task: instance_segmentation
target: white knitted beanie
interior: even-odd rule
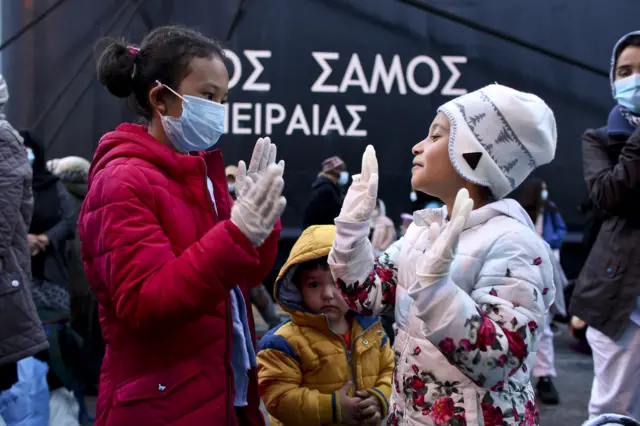
[[[555,155],[557,135],[556,124],[553,112],[540,98],[532,94],[521,92],[502,85],[493,84],[471,93],[466,94],[450,101],[441,106],[437,111],[444,113],[450,123],[449,157],[456,171],[466,180],[489,188],[497,199],[503,198],[520,185],[534,169],[553,160]]]

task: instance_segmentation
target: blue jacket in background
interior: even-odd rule
[[[558,210],[552,211],[548,209],[544,211],[543,224],[543,238],[550,246],[552,250],[561,249],[562,243],[567,231],[566,226]]]

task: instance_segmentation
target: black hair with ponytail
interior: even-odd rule
[[[176,90],[182,81],[190,72],[189,67],[193,58],[210,58],[217,57],[224,59],[224,51],[219,43],[194,30],[179,26],[163,26],[155,29],[146,36],[139,47],[133,46],[122,40],[109,40],[110,44],[105,48],[97,64],[97,73],[99,80],[112,95],[122,98],[128,98],[130,106],[136,113],[149,120],[153,113],[148,97],[149,90],[154,87],[156,80]]]

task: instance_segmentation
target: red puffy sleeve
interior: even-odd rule
[[[154,211],[153,193],[144,173],[135,167],[123,164],[102,170],[95,178],[83,206],[79,221],[79,229],[86,272],[92,287],[99,294],[107,294],[118,318],[128,321],[135,327],[152,326],[170,321],[188,321],[216,310],[219,303],[227,298],[230,289],[254,275],[261,276],[274,262],[279,231],[274,232],[260,249],[256,249],[234,224],[227,220],[219,222],[201,238],[177,256]]]

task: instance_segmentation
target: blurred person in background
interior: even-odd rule
[[[400,219],[401,217],[400,237],[404,236],[406,232],[409,227],[413,222],[413,215],[408,213],[402,213]]]
[[[384,253],[397,239],[397,235],[394,223],[386,214],[386,206],[379,197],[376,202],[376,206],[373,213],[371,221],[371,226],[370,239],[374,255],[376,257]],[[387,335],[389,336],[391,344],[393,344],[395,337],[393,326],[395,319],[392,312],[380,315],[382,325]]]
[[[225,168],[225,172],[227,181],[227,186],[231,197],[235,202],[236,198],[236,193],[235,189],[237,168],[235,165],[230,165]]]
[[[550,247],[555,256],[554,263],[554,283],[556,287],[556,299],[547,318],[541,337],[532,374],[537,379],[536,390],[539,399],[543,404],[554,405],[559,404],[559,395],[552,379],[557,376],[555,365],[554,346],[553,339],[554,335],[550,325],[554,314],[566,315],[563,293],[566,280],[562,280],[563,272],[559,263],[561,246],[566,234],[566,226],[555,204],[550,200],[547,185],[544,181],[537,179],[530,179],[521,189],[518,200],[528,214],[535,226],[537,232]]]
[[[29,422],[29,426],[45,426],[48,418],[48,390],[46,384],[47,365],[32,357],[48,348],[48,342],[33,301],[31,291],[31,271],[28,232],[34,206],[31,186],[33,173],[29,162],[33,160],[33,153],[26,150],[21,135],[6,119],[4,110],[9,98],[8,86],[0,74],[0,424],[6,423],[10,426],[19,421]]]
[[[89,287],[81,257],[80,242],[77,233],[68,245],[69,283],[71,322],[71,326],[80,334],[83,339],[88,339],[90,334],[92,313],[96,307],[96,300]],[[73,156],[50,160],[47,163],[47,169],[64,184],[71,196],[75,218],[79,212],[87,192],[87,180],[90,167],[90,162],[84,158]]]
[[[69,292],[69,268],[67,254],[67,242],[74,238],[76,227],[76,217],[74,201],[63,183],[55,176],[47,170],[44,155],[44,147],[42,142],[35,140],[29,132],[23,131],[24,144],[34,153],[33,170],[34,213],[29,230],[29,245],[32,257],[33,295],[37,307],[42,316],[42,311],[47,309],[51,314],[51,318],[43,318],[43,321],[56,320],[63,318],[68,318],[70,309]]]
[[[322,166],[322,170],[312,185],[312,188],[309,200],[303,212],[302,224],[304,229],[313,225],[334,224],[334,220],[338,215],[342,206],[343,198],[343,187],[349,183],[349,174],[345,163],[340,157],[334,156],[323,161]]]
[[[386,214],[386,207],[384,203],[381,199],[377,199],[376,206],[372,216],[370,237],[375,256],[382,254],[388,247],[396,241],[397,235],[394,223]]]
[[[44,325],[50,345],[50,349],[37,355],[50,366],[47,380],[51,394],[50,414],[52,419],[56,419],[55,424],[68,425],[77,425],[83,397],[79,386],[87,372],[80,338],[70,325],[69,263],[68,254],[69,243],[74,238],[77,227],[76,222],[77,215],[74,201],[63,183],[47,169],[44,153],[44,145],[42,141],[36,140],[29,131],[21,131],[25,146],[33,151],[33,179],[34,211],[28,234],[31,256],[31,266],[33,281],[33,296],[39,316]]]
[[[75,156],[70,156],[47,161],[47,169],[64,184],[70,195],[73,202],[74,212],[74,238],[67,243],[67,254],[69,269],[70,323],[72,329],[79,334],[82,340],[83,363],[84,367],[78,385],[78,393],[85,389],[88,394],[96,395],[99,378],[99,372],[104,354],[105,344],[100,331],[97,299],[90,290],[81,255],[81,245],[79,236],[77,232],[77,217],[79,213],[87,192],[87,182],[90,166],[90,162],[84,158]],[[88,412],[83,411],[82,418],[89,418]],[[86,409],[81,398],[81,410]]]
[[[589,326],[585,335],[592,349],[595,375],[589,405],[589,413],[592,418],[605,413],[616,413],[640,419],[640,261],[640,200],[638,196],[640,167],[640,30],[625,35],[614,46],[611,63],[610,78],[612,92],[617,104],[610,113],[605,127],[586,130],[582,139],[584,175],[589,195],[595,208],[603,213],[603,220],[572,295],[571,312]]]
[[[548,243],[557,259],[560,260],[560,250],[567,231],[566,225],[556,205],[549,198],[549,191],[546,183],[539,179],[531,179],[525,184],[520,192],[519,201],[522,206],[526,210],[533,222],[539,235]]]

